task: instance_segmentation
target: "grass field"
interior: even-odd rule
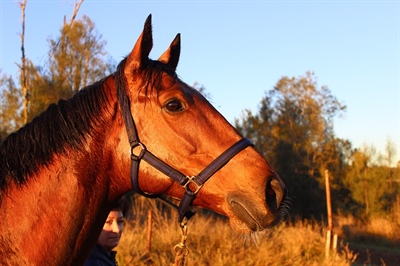
[[[336,251],[331,250],[329,257],[325,257],[326,227],[323,223],[315,221],[307,221],[285,222],[263,233],[244,236],[233,231],[225,218],[201,211],[188,222],[188,238],[186,243],[190,250],[186,262],[186,266],[205,265],[237,265],[241,266],[254,265],[260,266],[277,265],[400,265],[400,247],[399,224],[383,218],[378,218],[362,223],[351,218],[341,217],[335,219],[333,232],[338,234],[338,247]],[[119,246],[117,249],[119,265],[172,265],[174,261],[174,246],[180,242],[181,234],[175,211],[159,212],[154,200],[142,199],[133,209],[134,217],[129,219]],[[149,209],[153,214],[151,242],[147,238],[148,227],[147,218]],[[147,252],[149,243],[151,245],[150,252]]]

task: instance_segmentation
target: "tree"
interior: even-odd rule
[[[296,203],[293,207],[294,212],[306,216],[319,216],[324,210],[323,172],[327,169],[332,173],[332,177],[337,177],[333,181],[340,193],[349,198],[349,191],[344,189],[344,184],[338,180],[345,170],[347,157],[351,146],[348,141],[340,140],[335,137],[333,123],[334,117],[345,111],[346,107],[335,98],[326,86],[318,87],[314,74],[308,71],[305,76],[297,78],[282,77],[277,83],[273,89],[266,93],[259,106],[259,112],[255,114],[248,110],[245,111],[241,120],[235,119],[236,128],[243,134],[254,142],[256,147],[277,170],[288,185],[290,195]]]
[[[18,88],[13,81],[11,77],[3,77],[2,86],[4,90],[1,95],[2,106],[1,113],[3,121],[2,126],[2,132],[10,132],[16,129],[46,109],[50,103],[54,103],[61,98],[69,98],[81,88],[86,86],[109,74],[115,67],[115,63],[109,58],[104,50],[106,42],[102,40],[100,35],[96,32],[94,23],[87,17],[83,16],[82,20],[71,20],[70,24],[64,23],[60,31],[60,36],[58,41],[54,39],[49,40],[50,47],[49,54],[49,59],[44,66],[36,66],[27,58],[23,58],[23,67],[20,67],[21,73],[20,86],[26,88],[25,90]],[[24,115],[26,109],[27,117]],[[11,121],[8,123],[4,122],[7,120]]]
[[[354,158],[353,162],[358,182],[362,183],[364,200],[363,201],[365,205],[365,214],[368,215],[369,213],[369,181],[370,179],[368,175],[368,166],[371,157],[366,149],[363,150],[365,151],[360,151],[356,150],[354,154]]]
[[[0,84],[2,89],[0,96],[2,103],[0,117],[3,120],[0,129],[3,135],[9,133],[29,121],[45,109],[49,104],[54,102],[61,98],[69,98],[81,88],[105,76],[115,68],[115,63],[108,58],[109,62],[106,62],[105,42],[95,30],[95,25],[89,18],[85,16],[80,20],[75,19],[80,6],[83,1],[75,2],[74,11],[69,23],[64,22],[58,39],[50,39],[49,61],[43,66],[35,66],[25,55],[25,45],[24,41],[25,29],[25,16],[26,0],[19,2],[22,12],[22,21],[21,46],[22,54],[20,68],[19,86],[15,84],[12,78],[3,76]]]
[[[106,42],[102,40],[100,35],[96,32],[94,23],[88,17],[84,16],[81,20],[72,20],[68,25],[65,21],[60,31],[60,37],[56,39],[49,39],[50,48],[49,53],[49,60],[44,67],[35,67],[30,63],[28,70],[29,80],[31,88],[31,104],[29,108],[29,118],[30,120],[44,110],[50,103],[54,103],[61,98],[69,98],[80,89],[104,77],[114,69],[113,64],[111,60],[107,61],[107,54],[104,50]]]
[[[21,109],[22,101],[21,103],[22,96],[21,91],[16,86],[11,76],[3,74],[0,80],[0,102],[1,100],[0,109],[0,140],[18,128],[22,124],[23,118],[21,113]]]
[[[394,177],[398,169],[392,167],[395,155],[396,155],[396,148],[391,138],[387,138],[385,149],[386,153],[385,155],[386,163],[386,170],[383,176],[387,176],[387,182],[389,186],[388,190],[382,195],[381,202],[386,204],[382,207],[388,211],[393,212],[395,211],[399,193],[398,183],[395,183]]]
[[[278,110],[277,119],[280,126],[277,129],[279,133],[288,143],[292,143],[294,151],[301,158],[301,164],[296,167],[300,171],[306,171],[308,175],[313,176],[320,175],[325,171],[321,167],[326,168],[326,163],[323,159],[329,158],[329,156],[325,156],[327,151],[325,148],[334,138],[333,123],[333,118],[345,110],[346,106],[339,102],[331,93],[327,86],[318,87],[314,75],[309,72],[304,77],[296,78],[291,78],[283,77],[277,84],[271,94],[275,99],[275,108]]]
[[[29,96],[29,92],[27,84],[26,73],[26,68],[25,47],[25,12],[27,0],[23,0],[20,4],[21,11],[22,15],[22,31],[20,35],[21,39],[21,50],[22,54],[21,59],[21,65],[19,65],[20,71],[20,83],[22,92],[23,100],[23,121],[24,125],[27,121],[28,117]]]
[[[81,20],[75,20],[70,24],[64,23],[60,31],[60,39],[50,39],[49,66],[48,74],[53,82],[63,90],[67,90],[71,96],[81,88],[96,81],[99,77],[103,77],[107,71],[107,66],[105,58],[106,54],[104,50],[106,42],[101,39],[101,35],[97,34],[94,23],[87,16],[83,16]]]
[[[388,177],[388,181],[390,185],[390,192],[394,191],[393,190],[392,188],[393,178],[393,171],[391,168],[394,157],[396,153],[396,149],[394,144],[390,137],[388,138],[386,142],[385,148],[386,154],[386,161],[387,167],[389,170]]]

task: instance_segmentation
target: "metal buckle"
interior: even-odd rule
[[[200,189],[202,188],[203,184],[201,185],[197,184],[195,180],[195,176],[186,176],[187,180],[187,181],[183,186],[183,188],[187,191],[189,191],[194,194],[197,194]],[[194,184],[196,188],[193,192],[190,188],[190,184]]]
[[[131,160],[133,160],[138,161],[142,159],[146,151],[146,147],[140,142],[137,143],[131,146]],[[138,156],[134,152],[134,150],[138,147],[142,148],[141,149]]]

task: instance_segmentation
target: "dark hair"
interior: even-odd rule
[[[129,209],[129,206],[127,198],[124,196],[118,200],[112,208],[112,210],[117,211],[121,211],[123,213],[124,217],[126,217]]]

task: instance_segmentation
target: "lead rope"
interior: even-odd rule
[[[175,255],[175,261],[173,265],[174,266],[184,266],[185,264],[185,259],[186,257],[189,253],[190,252],[187,246],[186,247],[187,233],[187,224],[188,220],[186,219],[180,223],[181,232],[182,236],[181,237],[181,242],[174,247]]]

